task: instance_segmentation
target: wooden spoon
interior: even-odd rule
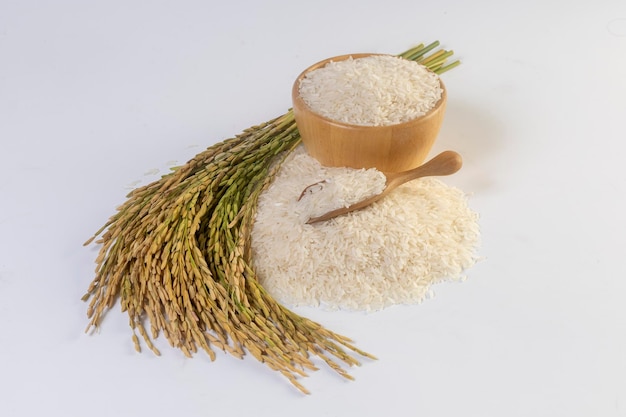
[[[382,198],[399,186],[407,182],[421,177],[450,175],[458,171],[462,165],[462,158],[457,152],[451,151],[444,151],[422,165],[416,168],[407,171],[390,173],[384,172],[386,179],[386,185],[381,193],[365,199],[346,207],[342,207],[328,212],[320,216],[311,218],[306,222],[309,224],[327,220],[365,207]],[[304,193],[310,186],[303,191]]]

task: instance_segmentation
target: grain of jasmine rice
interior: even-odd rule
[[[402,123],[423,115],[435,106],[441,97],[442,91],[439,76],[418,63],[397,57],[385,55],[376,55],[366,57],[333,62],[310,72],[301,80],[299,87],[300,96],[313,111],[325,117],[342,122],[357,125],[381,126]]]
[[[262,285],[273,296],[283,303],[293,306],[321,306],[326,309],[377,310],[393,305],[418,303],[430,294],[432,284],[446,280],[461,280],[465,270],[477,262],[475,252],[479,242],[478,215],[468,207],[466,196],[459,190],[433,178],[422,178],[403,185],[381,200],[366,208],[325,222],[307,225],[302,212],[302,201],[297,201],[304,188],[328,176],[329,171],[308,155],[300,145],[287,159],[271,186],[261,194],[251,239],[252,259]],[[365,193],[372,193],[366,188],[355,184],[353,188],[360,188]]]

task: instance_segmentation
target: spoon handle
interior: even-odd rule
[[[448,150],[441,153],[419,167],[406,171],[394,173],[385,173],[387,180],[387,187],[396,187],[406,182],[419,178],[429,176],[441,176],[454,174],[462,167],[462,159],[461,155],[454,151]]]

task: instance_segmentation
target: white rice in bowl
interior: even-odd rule
[[[320,68],[310,71],[300,82],[299,89],[300,97],[313,111],[327,118],[354,125],[376,126],[391,125],[409,121],[425,114],[437,104],[442,94],[441,82],[438,75],[430,71],[424,66],[416,62],[389,55],[374,55],[355,59],[351,57],[341,61],[332,61]]]
[[[477,261],[476,250],[479,243],[478,215],[469,208],[464,193],[433,178],[424,178],[407,183],[367,208],[325,222],[307,225],[299,195],[306,186],[333,175],[353,176],[354,182],[374,174],[362,172],[357,175],[348,168],[327,168],[322,166],[300,147],[287,158],[272,184],[259,198],[258,211],[251,237],[252,263],[264,288],[279,301],[290,306],[321,306],[328,309],[377,310],[396,304],[411,304],[420,302],[429,294],[432,284],[445,280],[458,280],[463,278],[463,273]],[[359,188],[365,194],[377,191],[356,182],[354,188]]]

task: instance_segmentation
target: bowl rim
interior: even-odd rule
[[[314,111],[304,100],[300,95],[299,88],[301,80],[310,72],[324,66],[332,61],[341,61],[349,59],[351,57],[354,59],[363,58],[371,56],[391,56],[406,59],[396,55],[377,53],[351,53],[330,57],[312,64],[300,73],[294,82],[292,88],[292,99],[294,107],[299,110],[304,109],[311,115],[322,120],[327,123],[337,125],[344,128],[374,129],[378,129],[382,130],[392,128],[401,128],[413,124],[418,123],[436,114],[446,102],[447,98],[447,90],[440,76],[425,66],[426,70],[436,75],[439,81],[442,92],[441,96],[435,105],[424,114],[404,122],[387,125],[366,125],[352,124],[329,118]]]

